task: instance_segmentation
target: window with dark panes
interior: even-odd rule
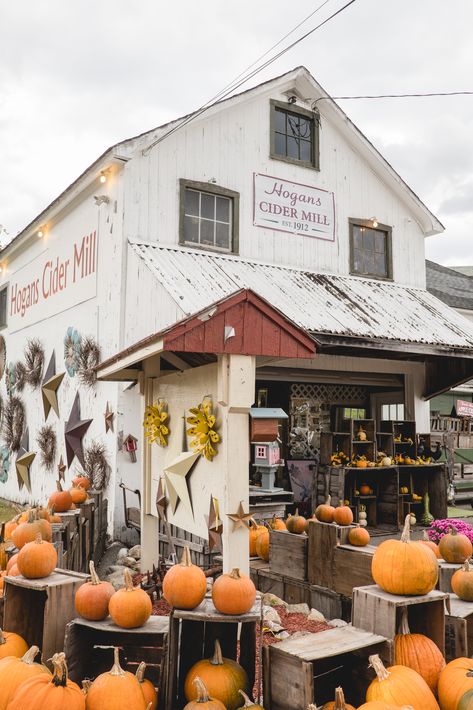
[[[318,168],[318,127],[311,112],[303,109],[292,110],[285,104],[272,100],[271,105],[272,114],[271,119],[271,157],[303,164],[306,166]]]
[[[8,287],[6,286],[0,290],[0,328],[6,327],[7,323],[7,293]]]
[[[391,232],[390,228],[379,225],[375,228],[370,226],[371,222],[364,222],[352,220],[350,224],[351,258],[351,274],[363,275],[380,278],[391,278]]]
[[[205,189],[201,189],[202,184],[188,181],[181,181],[181,211],[180,242],[187,245],[194,245],[228,252],[235,251],[237,240],[236,230],[238,223],[235,213],[238,209],[238,194],[210,184],[208,186],[204,183]]]

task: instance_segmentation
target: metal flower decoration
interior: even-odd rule
[[[10,452],[8,447],[0,447],[0,482],[4,483],[8,480],[10,467]]]
[[[78,331],[72,327],[68,327],[64,340],[64,358],[66,370],[70,377],[74,377],[78,370],[80,362],[82,338]]]
[[[147,405],[145,411],[143,424],[145,436],[149,443],[156,443],[162,447],[166,447],[168,444],[167,438],[170,433],[169,424],[169,417],[167,403],[164,399],[159,399],[156,405]]]
[[[218,452],[216,446],[220,441],[220,436],[216,429],[216,418],[213,412],[213,403],[211,398],[206,397],[198,406],[189,410],[192,416],[186,418],[188,424],[193,425],[187,431],[188,436],[193,437],[190,444],[194,452],[199,453],[211,462]]]

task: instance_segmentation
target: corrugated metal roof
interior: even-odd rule
[[[279,310],[297,325],[312,333],[427,344],[469,349],[473,348],[473,324],[425,290],[387,282],[355,277],[333,275],[251,261],[236,256],[216,254],[178,247],[161,246],[148,243],[131,242],[131,248],[141,258],[186,315],[192,315],[243,288],[251,289]]]

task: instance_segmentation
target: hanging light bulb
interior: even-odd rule
[[[99,179],[100,183],[102,184],[106,183],[107,179],[106,175],[102,172],[101,173]]]
[[[374,217],[371,219],[373,228],[377,228],[378,226],[378,219],[377,221],[376,217]]]
[[[40,238],[41,238],[44,236],[44,232],[43,229],[40,228],[37,233],[37,237]]]

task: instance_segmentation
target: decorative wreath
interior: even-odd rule
[[[87,336],[82,339],[78,363],[77,373],[81,383],[89,387],[94,387],[96,380],[96,373],[94,368],[97,366],[100,360],[100,348],[92,336]]]
[[[39,387],[42,380],[45,354],[43,346],[38,339],[34,338],[35,339],[29,339],[25,348],[24,354],[26,374],[26,381],[31,387],[35,389]]]
[[[10,362],[5,369],[6,385],[7,395],[10,396],[12,395],[16,387],[16,373],[17,363]]]
[[[42,465],[48,470],[52,470],[56,456],[57,444],[57,439],[55,431],[51,425],[43,425],[38,431],[36,439],[40,452]]]
[[[166,447],[168,444],[167,438],[170,433],[169,425],[169,417],[167,403],[164,399],[159,399],[157,405],[146,405],[143,424],[145,436],[149,443],[156,443],[162,447]]]
[[[10,467],[10,450],[6,447],[0,447],[0,482],[5,484],[8,479]]]
[[[15,364],[15,383],[14,387],[15,391],[22,393],[27,381],[27,373],[26,366],[20,361]]]
[[[97,441],[93,441],[89,446],[84,449],[84,470],[88,477],[92,483],[92,487],[96,490],[102,490],[107,486],[111,468],[106,457],[106,449],[105,445]]]
[[[72,327],[68,327],[64,340],[64,358],[66,370],[70,377],[74,377],[79,367],[79,362],[81,350],[81,335]]]
[[[220,436],[217,432],[216,427],[216,418],[213,412],[213,403],[211,398],[205,398],[198,406],[189,410],[192,415],[186,419],[187,423],[193,425],[186,431],[189,436],[194,437],[190,443],[195,453],[199,452],[211,462],[218,452],[216,447],[212,446],[218,444],[220,440]]]
[[[23,436],[25,423],[25,412],[23,402],[19,397],[13,395],[8,398],[5,408],[2,425],[2,431],[3,437],[9,450],[16,453],[20,449],[21,441]]]
[[[1,380],[5,372],[6,366],[6,342],[4,337],[0,335],[0,380]]]

